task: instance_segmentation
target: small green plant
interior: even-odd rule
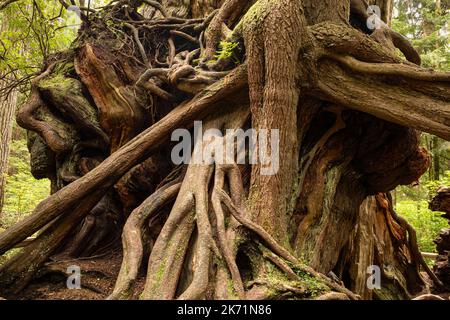
[[[235,49],[239,46],[239,42],[235,42],[221,41],[219,45],[219,49],[214,57],[218,60],[225,59],[229,59],[233,57],[235,52]],[[237,58],[235,58],[237,64],[239,62]]]
[[[448,227],[448,223],[445,219],[441,218],[439,213],[433,212],[428,209],[428,202],[425,200],[404,200],[397,202],[396,208],[399,215],[403,216],[415,229],[417,233],[417,239],[420,250],[424,252],[435,252],[435,245],[433,241],[437,236],[441,229]]]

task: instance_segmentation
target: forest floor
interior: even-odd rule
[[[18,294],[9,298],[20,300],[104,300],[111,293],[114,287],[115,281],[119,272],[122,260],[122,254],[120,249],[118,249],[106,255],[86,259],[68,260],[48,263],[33,282],[24,290]],[[70,274],[67,273],[68,268],[75,265],[81,269],[81,289],[67,289],[67,278]],[[138,300],[138,295],[143,289],[145,278],[145,273],[137,281],[133,298]]]
[[[106,299],[113,289],[121,266],[122,258],[122,253],[120,247],[114,251],[102,256],[93,257],[85,259],[69,260],[48,263],[28,287],[17,295],[8,297],[9,299],[24,300],[102,300]],[[81,289],[67,289],[67,278],[70,274],[67,273],[68,268],[72,266],[78,266],[81,271]],[[142,292],[145,282],[145,273],[143,270],[136,283],[133,299],[139,299],[139,293]],[[450,299],[450,292],[445,293],[437,294],[446,300]],[[424,278],[430,285],[431,281],[424,272],[423,275]]]

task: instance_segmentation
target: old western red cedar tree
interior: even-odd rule
[[[300,298],[361,298],[402,299],[418,293],[426,287],[419,269],[426,266],[419,254],[413,230],[394,212],[389,192],[398,185],[415,182],[426,170],[429,164],[428,152],[419,146],[419,129],[450,140],[449,75],[420,68],[420,57],[406,39],[383,23],[376,29],[367,28],[367,3],[355,0],[257,0],[195,1],[161,2],[120,0],[96,12],[84,10],[84,24],[73,48],[48,58],[41,73],[32,83],[30,98],[17,117],[20,125],[33,132],[30,142],[35,176],[51,178],[54,193],[40,204],[30,216],[0,235],[0,254],[41,229],[37,239],[0,268],[0,280],[4,291],[18,291],[26,286],[45,261],[52,255],[75,257],[92,255],[122,233],[124,259],[111,299],[130,299],[141,267],[146,266],[146,285],[141,295],[143,299]],[[171,131],[181,127],[191,128],[194,120],[203,120],[203,129],[247,128],[280,130],[280,170],[276,175],[262,176],[260,166],[210,164],[175,167],[170,162]],[[371,265],[381,266],[382,289],[368,290],[366,269]],[[392,1],[372,1],[380,6],[383,20],[389,22],[392,11]],[[148,6],[144,16],[137,12],[142,5]],[[332,272],[342,283],[330,280]],[[427,269],[437,286],[440,281]]]

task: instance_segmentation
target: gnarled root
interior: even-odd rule
[[[179,191],[181,184],[179,183],[164,186],[158,190],[131,213],[124,227],[122,239],[123,243],[123,253],[124,251],[123,261],[113,293],[107,299],[125,299],[130,298],[132,286],[137,277],[139,269],[141,265],[143,255],[144,247],[141,231],[146,221],[153,215],[157,214],[159,209],[166,203],[175,197]]]
[[[210,161],[199,163],[194,161],[189,165],[183,182],[164,186],[151,196],[137,209],[129,217],[123,233],[124,258],[121,270],[113,293],[108,299],[120,299],[129,298],[132,293],[132,286],[142,262],[143,250],[143,233],[145,221],[163,205],[178,195],[174,205],[154,245],[150,256],[145,287],[141,295],[142,299],[193,299],[216,298],[229,299],[235,297],[242,299],[254,297],[252,289],[247,294],[246,289],[254,284],[244,283],[237,261],[239,243],[256,241],[262,243],[260,252],[266,262],[274,265],[287,275],[286,282],[277,285],[277,289],[288,291],[295,295],[307,295],[306,291],[298,287],[302,280],[298,273],[306,273],[329,288],[339,292],[351,299],[359,299],[356,295],[323,275],[299,263],[298,259],[282,246],[262,227],[251,221],[244,208],[243,196],[246,192],[244,188],[239,167],[230,159],[220,157],[215,152]],[[226,124],[234,121],[243,122],[242,112],[249,114],[247,109],[243,108],[234,118],[222,117],[208,120],[203,129],[241,126]],[[202,142],[195,146],[193,158],[196,161],[199,152],[209,151],[210,144]],[[214,144],[225,144],[226,138],[215,137]],[[248,230],[250,234],[243,233],[242,228]],[[231,290],[222,286],[231,284]],[[217,159],[227,159],[224,164]],[[259,286],[264,284],[258,280]]]
[[[48,123],[40,119],[36,118],[35,113],[38,109],[45,106],[38,88],[39,81],[50,75],[56,64],[51,64],[42,74],[35,78],[32,82],[31,94],[27,102],[19,111],[17,115],[17,123],[22,127],[37,132],[45,141],[52,151],[58,154],[66,152],[70,150],[71,144],[60,136],[55,129],[51,127]]]

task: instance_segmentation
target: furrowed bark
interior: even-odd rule
[[[11,141],[13,128],[13,123],[17,100],[17,92],[12,92],[8,98],[4,100],[0,100],[0,222],[1,220],[5,193],[6,179],[8,171],[8,166],[10,150],[9,146]],[[1,82],[0,85],[1,88]]]

